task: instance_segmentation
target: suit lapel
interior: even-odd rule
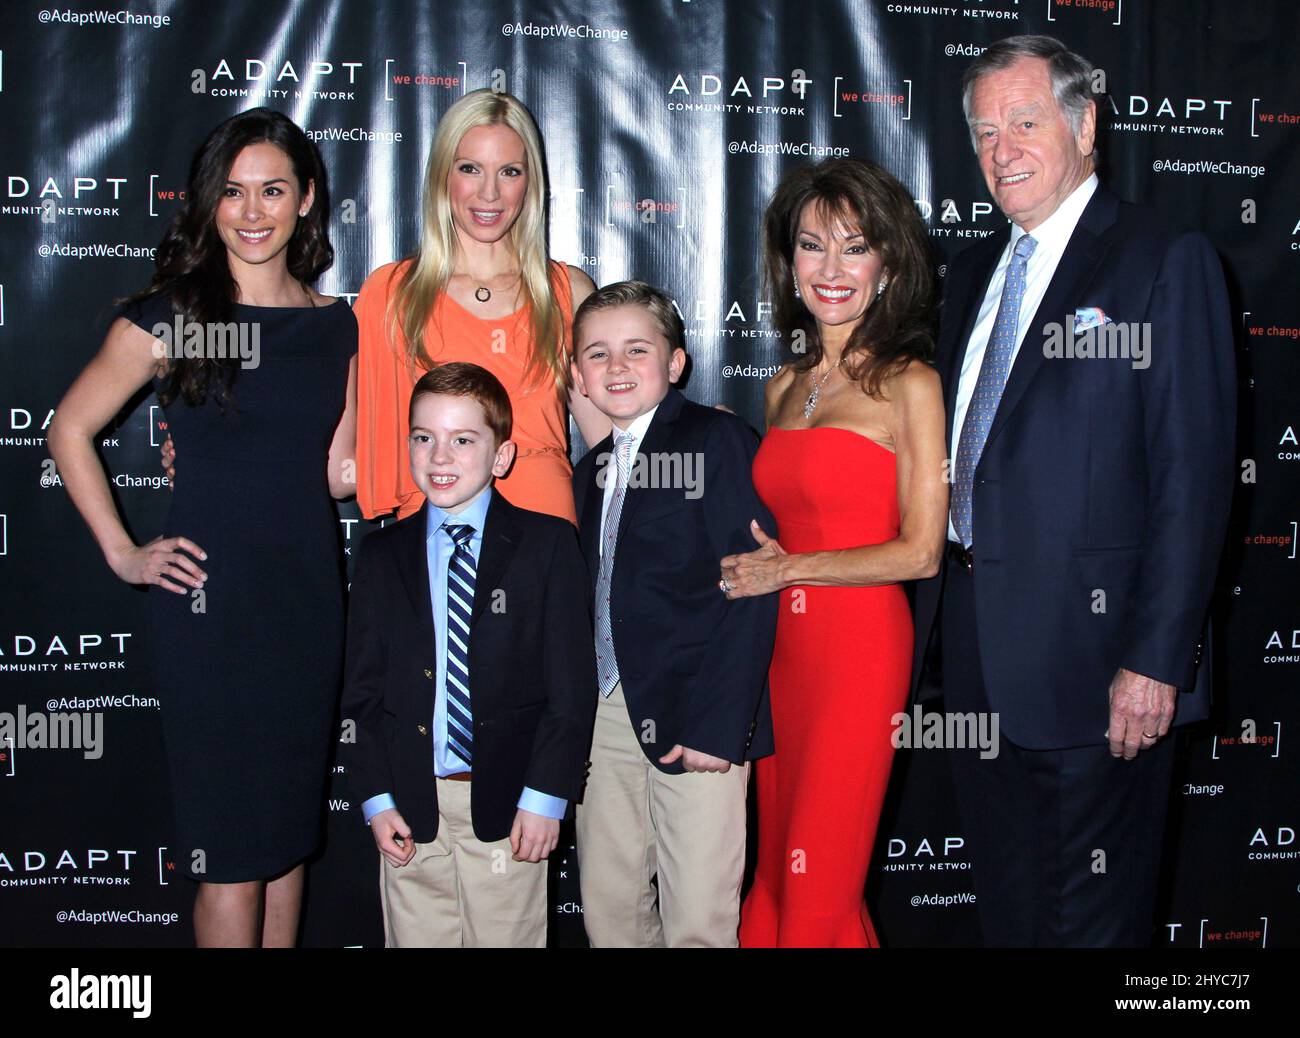
[[[671,439],[673,425],[681,411],[685,399],[677,389],[670,387],[667,395],[660,404],[638,448],[638,457],[662,452]],[[630,482],[625,494],[618,530],[617,542],[621,540],[629,524],[630,519],[646,496],[648,487],[634,485]],[[630,481],[636,470],[637,458],[633,458],[633,470],[629,475]]]
[[[429,576],[426,536],[428,506],[426,502],[414,516],[401,524],[396,532],[396,550],[399,576],[414,610],[413,614],[428,637],[428,645],[434,645],[434,629]]]
[[[1099,185],[1078,222],[1018,351],[988,433],[984,449],[985,455],[1045,361],[1043,349],[1044,326],[1051,322],[1072,321],[1076,302],[1094,276],[1105,254],[1107,246],[1100,236],[1114,221],[1118,199]]]
[[[519,528],[513,514],[514,508],[499,494],[492,489],[492,498],[487,512],[475,576],[475,588],[470,631],[492,598],[501,576],[513,555],[519,540]]]
[[[603,488],[597,483],[601,467],[597,460],[603,455],[608,458],[612,449],[612,434],[594,446],[589,453],[590,459],[585,480],[582,509],[579,515],[579,538],[580,546],[589,568],[591,588],[594,592],[599,566],[599,546],[601,535],[601,517],[603,505]]]

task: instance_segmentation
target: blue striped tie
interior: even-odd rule
[[[1017,242],[1006,271],[999,307],[974,390],[968,405],[962,427],[953,476],[951,511],[954,528],[966,548],[972,545],[973,477],[1006,384],[1017,337],[1020,306],[1025,292],[1027,263],[1038,242],[1025,234]]]
[[[448,746],[468,767],[472,761],[473,735],[469,672],[469,646],[475,578],[475,561],[468,544],[475,531],[471,524],[444,524],[443,528],[455,543],[447,574],[447,613],[446,706]]]
[[[602,533],[602,547],[595,598],[595,642],[600,695],[609,697],[620,678],[612,636],[610,609],[611,580],[619,525],[630,470],[630,454],[633,436],[625,431],[615,438],[616,480],[610,499]],[[605,479],[609,478],[609,468],[605,469]]]

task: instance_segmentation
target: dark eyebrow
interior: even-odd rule
[[[288,182],[287,178],[279,177],[262,182],[264,186],[283,183],[287,184]],[[227,178],[227,185],[244,186],[242,183],[231,178]]]
[[[864,234],[860,231],[843,236],[843,240],[852,240],[856,238],[865,238]],[[804,229],[798,232],[821,241],[820,235],[813,231]]]

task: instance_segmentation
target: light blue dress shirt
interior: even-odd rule
[[[441,529],[444,523],[471,525],[475,531],[467,544],[477,567],[486,517],[493,491],[490,486],[485,488],[455,516],[429,502],[427,506],[426,543],[430,592],[434,620],[436,668],[433,725],[433,773],[439,778],[471,770],[462,760],[449,750],[447,735],[446,677],[447,579],[454,544],[449,534]],[[517,803],[518,808],[549,818],[562,819],[567,807],[567,800],[525,787]],[[397,807],[391,793],[383,793],[367,799],[361,806],[367,824],[378,812]],[[473,709],[473,676],[471,672],[471,709]]]

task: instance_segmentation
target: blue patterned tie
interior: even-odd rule
[[[595,613],[595,642],[600,694],[607,699],[620,679],[612,637],[612,627],[610,613],[610,588],[619,523],[628,481],[633,435],[625,432],[618,434],[614,442],[617,471],[615,486],[612,492],[602,532],[602,550],[596,588]]]
[[[1025,234],[1017,242],[1006,270],[1004,284],[994,326],[987,344],[978,378],[964,418],[953,475],[951,511],[954,528],[965,547],[971,547],[973,538],[972,521],[973,477],[1006,384],[1017,337],[1020,307],[1025,292],[1027,263],[1038,242]]]
[[[475,531],[471,525],[443,523],[443,528],[455,543],[447,574],[447,616],[446,701],[448,748],[468,766],[472,763],[473,735],[469,672],[469,646],[475,578],[475,561],[468,544]]]

